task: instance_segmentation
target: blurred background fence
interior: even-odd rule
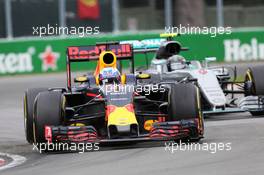
[[[0,0],[0,75],[8,75],[30,73],[41,73],[61,71],[65,71],[66,63],[66,47],[73,45],[88,45],[100,41],[124,40],[154,38],[159,37],[159,33],[164,31],[166,27],[172,26],[176,27],[180,25],[184,26],[207,27],[217,26],[232,27],[233,29],[231,34],[218,35],[212,38],[210,34],[195,34],[183,35],[175,39],[179,41],[185,46],[190,48],[191,51],[180,53],[188,59],[195,59],[202,60],[204,57],[213,56],[217,57],[217,61],[224,62],[257,61],[264,60],[264,0]],[[100,35],[90,35],[83,37],[63,35],[54,35],[50,37],[40,37],[34,34],[33,27],[47,27],[48,25],[55,27],[93,27],[99,27]],[[93,69],[94,64],[80,64],[75,66],[76,70],[85,69]],[[145,59],[140,55],[135,57],[136,66],[140,66],[145,65]],[[153,54],[148,56],[148,61],[153,58]]]
[[[32,36],[32,26],[41,26],[54,25],[76,26],[100,26],[100,32],[149,30],[164,29],[165,25],[177,26],[178,24],[194,26],[216,26],[221,25],[235,27],[247,27],[264,26],[264,0],[0,0],[0,38],[12,37]],[[90,8],[90,13],[94,13],[95,16],[82,17],[80,6],[82,2],[96,8]],[[99,10],[98,17],[95,13]],[[220,7],[223,3],[223,8]],[[11,27],[8,29],[8,24]]]

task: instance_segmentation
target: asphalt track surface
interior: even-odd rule
[[[21,175],[32,174],[45,175],[50,174],[61,175],[76,174],[80,175],[99,174],[101,175],[106,174],[124,175],[147,174],[157,175],[164,174],[188,174],[203,175],[207,174],[220,175],[230,174],[234,175],[253,174],[263,175],[264,169],[264,117],[253,117],[248,113],[242,113],[222,115],[215,115],[206,119],[205,124],[206,129],[205,138],[199,143],[202,145],[216,143],[231,143],[231,150],[219,150],[215,153],[210,153],[215,151],[197,150],[198,151],[188,150],[176,150],[173,152],[166,149],[164,142],[158,143],[141,143],[134,145],[127,145],[107,147],[100,148],[100,151],[80,153],[60,153],[42,154],[32,150],[33,146],[26,143],[24,134],[23,119],[23,107],[22,103],[24,90],[33,87],[64,87],[66,81],[65,74],[51,74],[47,75],[4,77],[0,78],[0,152],[19,155],[26,157],[27,161],[18,166],[0,171],[0,175]]]

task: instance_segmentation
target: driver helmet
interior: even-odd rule
[[[107,68],[102,69],[99,74],[99,83],[102,85],[107,84],[120,83],[121,79],[121,76],[119,71],[115,68],[111,67],[107,67]]]
[[[186,60],[183,56],[179,55],[174,55],[170,57],[169,56],[168,62],[169,66],[168,64],[170,70],[174,70],[183,69],[186,67],[186,63],[185,65]]]

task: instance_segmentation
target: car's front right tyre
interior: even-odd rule
[[[201,109],[200,94],[198,87],[197,87],[193,84],[189,83],[183,84],[185,83],[182,83],[178,84],[173,84],[171,87],[169,95],[169,103],[168,112],[170,121],[174,121],[187,120],[192,119],[198,121],[197,132],[198,136],[191,137],[187,138],[189,140],[198,141],[202,138],[204,130],[204,123]]]
[[[248,69],[246,73],[245,80],[245,96],[251,96],[249,95],[258,96],[263,96],[264,94],[264,77],[263,79],[264,71],[264,66],[262,65],[257,65],[259,66],[255,66],[248,68]],[[264,111],[248,111],[252,114],[250,115],[257,116],[264,115]]]

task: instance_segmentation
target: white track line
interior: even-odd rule
[[[14,167],[19,165],[25,162],[26,160],[26,158],[22,156],[18,155],[3,153],[0,152],[0,156],[2,156],[7,157],[12,159],[13,160],[9,163],[3,166],[0,166],[0,171],[6,169]]]

